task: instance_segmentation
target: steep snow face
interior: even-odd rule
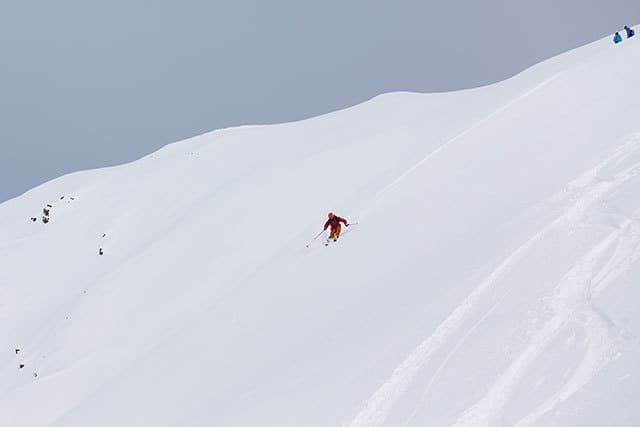
[[[387,94],[350,109],[297,123],[221,130],[172,145],[128,165],[67,175],[0,205],[0,426],[349,426],[640,425],[640,409],[633,403],[640,388],[638,333],[640,329],[640,78],[640,40],[630,39],[615,47],[606,39],[549,60],[509,80],[483,88],[443,94]],[[322,246],[326,234],[311,243],[330,209],[353,223],[337,242]]]

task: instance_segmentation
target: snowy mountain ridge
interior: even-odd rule
[[[640,387],[638,360],[640,252],[640,74],[640,46],[634,38],[614,47],[608,38],[550,59],[506,81],[480,88],[439,94],[388,93],[358,106],[300,122],[219,130],[168,146],[137,161],[116,167],[74,173],[44,184],[0,206],[0,426],[210,426],[333,426],[431,425],[488,426],[517,425],[634,426],[640,422],[633,398]],[[330,210],[352,222],[337,242],[322,246],[325,235],[312,242]]]

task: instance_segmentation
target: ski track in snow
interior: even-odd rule
[[[594,288],[600,292],[619,275],[626,270],[619,266],[626,261],[635,257],[635,250],[639,243],[637,232],[631,230],[638,223],[628,219],[622,226],[614,230],[580,260],[560,281],[556,287],[551,299],[551,304],[554,314],[532,338],[525,349],[500,377],[483,398],[465,412],[455,425],[462,426],[494,425],[498,423],[501,411],[513,395],[515,389],[528,369],[547,346],[568,323],[580,324],[587,335],[587,353],[573,375],[555,395],[519,422],[518,425],[530,425],[554,407],[558,403],[565,400],[589,381],[615,354],[615,344],[609,334],[610,324],[591,304],[591,298]],[[640,173],[640,163],[635,165],[615,175],[614,179],[606,182],[596,182],[586,193],[591,201],[590,206]],[[632,239],[624,245],[618,244],[617,250],[602,269],[597,267],[611,245],[620,241],[626,237]],[[595,178],[596,174],[590,174]]]
[[[530,249],[551,231],[565,228],[570,225],[579,223],[584,213],[604,196],[640,173],[640,164],[636,164],[616,175],[613,180],[601,181],[597,178],[599,172],[607,166],[620,163],[637,149],[640,138],[635,138],[619,148],[609,157],[571,182],[561,194],[564,198],[572,200],[572,204],[557,218],[545,226],[508,256],[476,289],[471,292],[435,330],[432,335],[423,342],[396,368],[389,379],[377,389],[351,423],[351,427],[383,425],[395,405],[409,387],[418,373],[428,364],[434,354],[470,320],[474,311],[479,304],[512,266],[525,256]],[[604,250],[620,235],[621,229],[612,233],[569,272],[557,287],[554,296],[556,314],[531,340],[527,348],[480,401],[466,411],[458,421],[457,425],[482,425],[491,424],[508,400],[527,366],[541,353],[563,325],[571,318],[575,317],[576,306],[588,315],[589,322],[599,325],[591,338],[589,355],[597,360],[586,359],[573,376],[580,375],[566,387],[565,394],[582,386],[601,365],[602,346],[597,337],[608,336],[607,327],[602,325],[603,321],[589,305],[587,300],[578,305],[575,298],[584,297],[585,286],[589,287],[591,278],[604,273],[600,271],[591,271]],[[447,143],[428,156],[387,187],[390,188],[443,148]],[[556,77],[552,77],[510,103],[510,105]],[[487,317],[486,313],[471,326],[472,330]],[[561,301],[571,297],[572,305]],[[463,342],[469,334],[464,334]],[[565,395],[557,395],[560,400]],[[449,354],[443,363],[448,362]],[[627,252],[620,257],[629,256]],[[558,196],[551,197],[557,200]]]
[[[587,334],[588,352],[582,362],[560,392],[534,412],[521,421],[518,425],[528,425],[553,408],[556,403],[565,399],[587,383],[600,367],[613,357],[615,348],[609,334],[609,324],[590,305],[587,292],[593,279],[598,273],[596,267],[609,247],[619,239],[622,233],[627,231],[632,221],[628,221],[622,229],[613,231],[574,266],[561,280],[554,290],[551,304],[555,314],[532,338],[523,352],[507,369],[486,395],[477,403],[465,412],[455,425],[463,426],[496,425],[499,421],[500,413],[513,394],[528,369],[547,346],[569,322],[581,324]]]
[[[376,193],[368,204],[369,206],[362,211],[359,218],[365,218],[368,211],[373,207],[375,202],[378,200],[391,189],[404,180],[424,164],[434,158],[452,144],[509,108],[521,101],[559,77],[561,73],[557,73],[538,84],[529,90],[525,92],[503,105],[463,131],[447,140],[442,144],[404,172],[399,176]]]
[[[597,308],[592,306],[591,298],[604,290],[614,280],[626,271],[629,266],[640,258],[640,225],[637,221],[629,220],[619,229],[613,232],[587,256],[567,274],[563,280],[569,283],[561,283],[558,287],[560,291],[576,291],[574,295],[568,296],[574,299],[575,307],[554,307],[566,309],[557,311],[556,317],[566,316],[565,322],[570,315],[573,322],[579,319],[588,335],[587,342],[588,348],[587,353],[569,380],[554,395],[533,411],[516,423],[516,426],[527,426],[533,424],[550,411],[558,404],[566,400],[588,382],[611,358],[615,357],[615,344],[610,337],[609,331],[610,327],[608,319],[600,314]],[[593,273],[589,271],[602,255],[604,250],[615,241],[618,242],[616,251],[607,264],[594,276],[590,274],[582,276],[582,283],[576,280],[581,278],[578,274]],[[571,290],[570,286],[576,287]],[[585,295],[585,286],[587,291]]]
[[[433,374],[421,395],[419,403],[411,414],[403,424],[404,427],[409,426],[417,414],[421,404],[431,390],[431,388],[440,375],[444,371],[450,360],[458,351],[466,341],[468,337],[472,335],[477,329],[495,310],[510,293],[514,289],[509,289],[493,304],[491,308],[484,313],[481,317],[473,326],[469,328],[450,352],[446,356],[442,362]]]

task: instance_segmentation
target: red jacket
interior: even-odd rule
[[[334,215],[334,216],[326,221],[324,225],[324,230],[326,230],[330,225],[332,229],[333,229],[337,228],[342,221],[345,225],[348,224],[347,220],[336,215]]]

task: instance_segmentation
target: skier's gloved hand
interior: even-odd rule
[[[350,224],[348,223],[344,225],[347,227],[349,227]]]

